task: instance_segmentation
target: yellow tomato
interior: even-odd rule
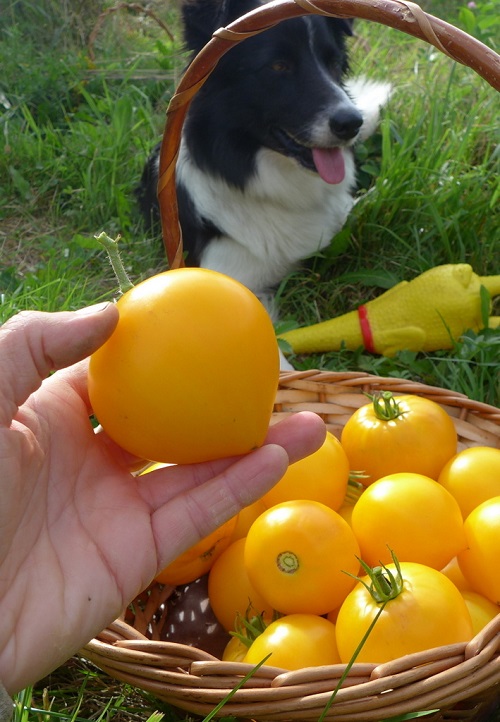
[[[337,438],[328,431],[323,445],[314,453],[290,465],[281,480],[268,492],[263,496],[263,500],[267,507],[286,501],[301,499],[311,499],[322,503],[337,511],[345,497],[349,475],[349,463],[346,454]]]
[[[397,472],[409,472],[418,473],[436,479],[446,462],[457,452],[457,433],[452,419],[440,405],[431,400],[414,395],[409,395],[394,397],[388,392],[382,392],[382,399],[377,398],[371,403],[364,405],[355,411],[345,424],[341,434],[341,442],[349,459],[352,470],[365,472],[366,477],[359,479],[365,486],[382,477]]]
[[[473,629],[473,636],[477,635],[486,625],[500,613],[500,606],[492,602],[480,594],[470,591],[465,590],[460,592],[465,601],[472,619]]]
[[[384,663],[408,654],[439,646],[468,641],[472,638],[472,621],[465,602],[460,593],[450,580],[438,571],[424,565],[407,562],[400,562],[404,589],[398,595],[388,601],[372,629],[357,658],[356,662]],[[382,606],[359,581],[341,606],[337,618],[336,631],[339,654],[343,663],[348,663],[357,647]],[[386,568],[396,575],[395,564],[388,564]],[[369,587],[371,579],[366,575],[363,580]]]
[[[445,567],[441,569],[441,572],[450,579],[461,592],[466,591],[466,590],[470,591],[470,585],[463,574],[459,566],[457,557],[455,555]]]
[[[223,551],[229,546],[231,537],[236,521],[235,516],[222,525],[209,535],[183,553],[160,572],[154,580],[160,583],[175,586],[188,583],[206,574]]]
[[[458,555],[458,560],[461,570],[471,586],[472,590],[481,594],[495,604],[500,604],[500,575],[499,571],[500,549],[500,495],[480,504],[470,513],[464,523],[467,544],[467,548]]]
[[[292,614],[281,618],[271,623],[264,632],[255,639],[243,660],[248,663],[257,664],[270,654],[265,664],[289,670],[294,670],[306,667],[336,664],[340,663],[340,659],[337,649],[335,627],[332,623],[322,617],[309,614]]]
[[[222,656],[222,661],[235,662],[242,662],[247,654],[249,647],[237,637],[231,637],[224,650]]]
[[[210,570],[208,581],[208,593],[211,606],[214,613],[218,620],[227,631],[234,631],[237,613],[244,618],[248,612],[249,617],[262,613],[269,622],[272,618],[273,609],[254,588],[249,579],[244,563],[244,553],[245,539],[243,538],[234,542],[224,550],[216,560]]]
[[[400,561],[410,561],[428,565],[438,570],[442,568],[465,547],[465,540],[462,517],[458,504],[451,494],[434,480],[419,474],[409,473],[399,473],[386,476],[371,484],[363,493],[354,507],[352,515],[352,528],[360,546],[362,558],[371,566],[391,561],[391,548]]]
[[[262,444],[267,432],[279,377],[279,355],[274,329],[268,313],[254,294],[235,280],[211,270],[195,268],[180,268],[156,275],[135,286],[118,300],[119,321],[111,337],[91,356],[88,379],[89,395],[94,413],[109,436],[122,447],[138,457],[162,462],[191,463],[246,453]]]
[[[345,571],[356,575],[359,569],[359,546],[350,527],[340,515],[325,505],[311,500],[297,500],[279,504],[262,513],[251,527],[246,538],[244,560],[251,583],[273,609],[285,614],[300,613],[325,614],[339,605],[356,582]]]
[[[438,480],[458,501],[464,518],[477,506],[488,499],[500,495],[500,449],[489,447],[471,447],[463,450],[449,460],[440,473]]]

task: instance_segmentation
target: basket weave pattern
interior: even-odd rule
[[[494,88],[500,91],[500,56],[469,35],[423,11],[417,4],[403,0],[276,0],[217,31],[185,73],[169,105],[160,159],[159,197],[163,236],[168,262],[173,269],[182,265],[182,241],[178,220],[175,185],[175,167],[184,119],[190,102],[220,59],[233,45],[288,18],[313,13],[343,17],[357,17],[385,24],[429,43],[458,62],[468,65]],[[500,697],[500,614],[470,642],[441,647],[405,657],[383,665],[354,663],[325,718],[337,722],[374,721],[421,710],[440,710],[424,718],[436,722],[479,719]],[[222,662],[202,649],[162,640],[171,588],[155,584],[139,596],[129,610],[81,650],[83,656],[114,677],[148,691],[159,698],[196,714],[207,715],[253,669],[250,664]],[[480,444],[500,448],[500,410],[469,399],[464,395],[401,379],[376,377],[368,374],[311,371],[281,373],[272,422],[304,409],[318,413],[337,438],[350,415],[367,400],[364,394],[386,389],[395,393],[418,394],[440,403],[453,420],[459,436],[459,449]],[[258,669],[234,694],[221,710],[219,715],[266,720],[317,722],[346,667],[342,665],[303,669],[291,672],[265,665]]]

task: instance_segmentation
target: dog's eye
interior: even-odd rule
[[[291,68],[289,63],[283,60],[277,60],[272,63],[271,67],[274,72],[279,73],[290,72]]]

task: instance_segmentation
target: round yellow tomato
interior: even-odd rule
[[[365,473],[366,477],[359,479],[365,486],[382,477],[397,472],[414,472],[437,479],[442,468],[457,451],[457,433],[452,419],[440,405],[429,399],[413,395],[406,395],[394,397],[388,392],[382,392],[382,398],[375,397],[374,402],[364,405],[355,411],[345,424],[341,434],[341,443],[349,459],[351,469]]]
[[[470,513],[464,523],[464,528],[468,547],[458,555],[458,561],[463,574],[470,584],[472,590],[481,594],[495,604],[500,604],[500,576],[499,571],[500,549],[500,495],[482,503]]]
[[[197,579],[208,572],[216,560],[229,545],[232,533],[236,523],[236,517],[233,517],[178,557],[166,567],[156,576],[155,581],[163,584],[175,586],[188,583]]]
[[[447,565],[440,570],[443,574],[449,578],[461,592],[466,591],[470,591],[470,585],[464,576],[459,566],[457,557],[453,557]]]
[[[225,647],[222,656],[222,661],[235,662],[242,662],[247,654],[249,648],[242,640],[237,637],[231,637],[231,638]]]
[[[500,495],[500,449],[484,447],[471,447],[463,450],[449,460],[440,473],[438,480],[458,501],[464,518],[477,506],[488,499]]]
[[[464,590],[461,593],[465,601],[472,619],[473,629],[473,636],[477,635],[486,625],[500,613],[500,605],[495,604],[483,596],[475,592]]]
[[[405,655],[439,646],[468,641],[472,638],[472,621],[465,602],[460,593],[450,580],[438,571],[424,565],[401,561],[403,590],[394,598],[389,600],[381,613],[356,659],[357,662],[384,663]],[[359,582],[342,604],[337,617],[336,632],[339,655],[343,663],[348,663],[381,607],[381,603],[374,599],[363,583]],[[385,567],[396,576],[398,570],[392,562]],[[364,576],[363,581],[370,586],[370,577]]]
[[[431,478],[412,473],[399,473],[386,476],[371,484],[363,493],[355,505],[352,514],[352,528],[361,548],[361,557],[371,566],[391,561],[391,549],[400,561],[410,561],[426,564],[438,570],[442,568],[465,547],[465,539],[462,516],[457,502],[449,492]]]
[[[245,542],[244,561],[251,583],[273,609],[285,614],[300,613],[325,614],[339,605],[356,582],[345,571],[356,575],[359,569],[359,547],[352,530],[340,515],[325,505],[311,500],[296,500],[275,505],[260,515],[250,528]]]
[[[208,580],[208,593],[211,606],[214,613],[218,620],[227,631],[232,631],[236,629],[235,621],[238,614],[245,618],[246,614],[250,617],[261,613],[269,622],[273,615],[273,609],[253,587],[248,577],[244,563],[244,553],[245,539],[243,538],[234,542],[223,551],[211,567]]]
[[[246,453],[262,444],[267,432],[279,377],[279,353],[273,325],[263,305],[247,288],[233,279],[211,270],[196,268],[180,268],[156,275],[138,284],[118,300],[119,321],[111,337],[91,356],[88,379],[89,395],[94,413],[109,436],[126,450],[139,457],[156,461],[186,464]]]
[[[311,499],[322,503],[335,510],[339,509],[345,497],[349,475],[349,463],[346,454],[337,438],[332,433],[327,432],[324,443],[316,452],[290,465],[281,480],[267,493],[262,498],[267,507],[286,501],[301,499]]]
[[[340,659],[337,649],[335,627],[331,622],[319,616],[308,614],[292,614],[281,618],[271,623],[264,632],[255,639],[242,661],[253,664],[257,664],[270,654],[265,664],[289,670],[294,670],[306,667],[336,664],[340,663]]]

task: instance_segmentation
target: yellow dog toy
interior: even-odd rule
[[[342,316],[307,327],[296,329],[280,334],[279,338],[285,340],[296,354],[339,350],[343,346],[354,351],[362,345],[367,351],[391,357],[399,350],[428,351],[451,348],[454,342],[467,330],[479,331],[484,325],[482,316],[481,287],[486,289],[491,297],[500,294],[500,276],[479,277],[469,264],[447,264],[430,269],[409,282],[403,281],[377,298]],[[489,327],[500,327],[500,316],[489,317]]]

